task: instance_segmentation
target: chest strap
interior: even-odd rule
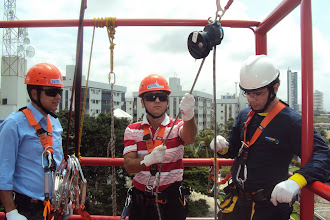
[[[279,102],[276,105],[267,115],[262,121],[259,126],[256,130],[251,139],[252,140],[247,141],[246,139],[247,127],[248,125],[251,121],[255,113],[255,112],[251,110],[248,114],[249,116],[247,120],[244,124],[244,147],[248,148],[249,147],[254,144],[261,134],[266,127],[272,120],[282,109],[286,107],[285,103]]]
[[[157,135],[154,142],[151,135],[149,127],[146,123],[143,127],[144,133],[143,139],[146,145],[147,149],[149,153],[153,151],[154,148],[162,144],[163,142],[163,138],[165,130],[165,126],[161,125],[160,124]],[[156,177],[154,183],[152,186],[150,185],[149,184],[151,176],[155,176],[156,175],[158,171],[158,167],[157,164],[154,164],[150,166],[150,174],[145,187],[145,193],[150,194],[152,194],[155,187],[156,181],[157,178]]]
[[[146,144],[147,149],[149,153],[157,146],[161,145],[163,141],[163,138],[165,130],[165,126],[163,126],[161,125],[157,134],[156,139],[154,142],[150,133],[150,130],[148,125],[144,125],[143,127],[144,133],[143,139]]]
[[[47,131],[42,128],[40,124],[36,121],[30,109],[26,108],[20,111],[22,111],[23,112],[27,119],[30,125],[35,128],[37,136],[38,136],[43,146],[44,150],[46,150],[53,154],[52,141],[53,140],[52,133],[52,127],[50,119],[48,115],[47,116]]]

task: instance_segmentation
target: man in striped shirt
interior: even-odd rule
[[[184,150],[184,145],[193,143],[197,134],[197,127],[194,116],[194,110],[195,100],[192,94],[185,94],[180,104],[180,108],[182,115],[182,119],[175,120],[167,115],[166,112],[168,105],[168,97],[171,92],[168,83],[165,78],[156,74],[152,74],[144,78],[140,84],[139,93],[142,105],[146,111],[142,121],[131,124],[126,128],[124,136],[125,147],[124,150],[124,164],[125,168],[128,173],[137,173],[133,179],[133,187],[130,193],[132,196],[132,201],[130,209],[130,220],[145,219],[185,219],[186,217],[184,196],[181,189],[181,183],[183,175],[183,165],[182,161]],[[159,207],[160,213],[157,212],[157,206]],[[163,143],[168,136],[165,145]]]

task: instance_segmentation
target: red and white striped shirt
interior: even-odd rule
[[[166,148],[165,159],[162,164],[159,187],[159,191],[162,191],[173,183],[176,182],[182,181],[183,177],[183,164],[182,160],[184,151],[184,143],[181,137],[180,132],[183,126],[183,121],[180,119],[178,119],[175,124],[166,142]],[[124,143],[125,145],[123,155],[132,152],[136,152],[138,158],[144,157],[148,152],[145,142],[143,140],[144,132],[143,125],[147,124],[149,128],[153,141],[154,141],[158,133],[160,126],[155,129],[150,125],[147,119],[146,115],[144,115],[143,121],[131,124],[126,128],[124,136]],[[149,167],[146,167],[146,169],[137,173],[134,177],[132,182],[135,187],[140,190],[144,192],[150,173]],[[165,140],[175,120],[171,118],[165,114],[165,118],[161,124],[161,126],[165,126],[165,131],[163,136],[163,140]],[[156,176],[151,176],[149,183],[149,186],[153,184]]]

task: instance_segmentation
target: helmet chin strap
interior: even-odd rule
[[[166,110],[158,116],[156,116],[152,114],[146,109],[146,113],[150,115],[153,119],[156,119],[161,117],[165,114]]]
[[[274,91],[274,89],[272,86],[268,88],[269,92],[268,96],[267,101],[263,109],[259,110],[257,110],[253,109],[251,105],[250,106],[253,111],[257,113],[263,113],[268,107],[271,102],[275,99],[276,95]]]
[[[156,119],[161,117],[165,114],[166,110],[161,114],[158,116],[156,116],[149,112],[146,107],[145,108],[146,113],[150,115],[153,119]],[[144,104],[144,107],[145,105],[144,99],[142,99]]]
[[[43,111],[47,114],[51,115],[52,117],[57,118],[57,115],[52,112],[48,110],[41,104],[40,99],[40,94],[41,92],[38,88],[37,91],[38,100],[36,100],[31,97],[31,101],[36,104],[36,105],[42,109],[42,111]]]

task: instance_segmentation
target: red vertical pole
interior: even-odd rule
[[[255,37],[256,51],[256,55],[260,55],[263,54],[267,55],[267,32],[262,34],[258,32],[255,32]]]
[[[301,63],[302,85],[302,146],[301,152],[302,166],[304,166],[311,156],[313,152],[313,57],[312,34],[312,27],[311,4],[311,0],[303,0],[301,4]],[[300,220],[312,220],[314,217],[314,194],[308,188],[303,188],[301,193],[300,216]]]

